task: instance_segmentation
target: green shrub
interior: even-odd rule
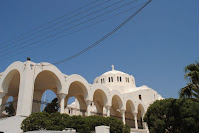
[[[75,129],[77,132],[84,133],[90,133],[90,128],[88,123],[84,117],[80,116],[71,116],[69,119],[68,123],[68,127]]]
[[[46,130],[54,130],[61,131],[65,129],[69,118],[70,117],[66,114],[61,114],[57,112],[58,113],[53,113],[49,114],[48,122],[47,120],[46,123]]]
[[[105,125],[105,126],[109,125],[106,117],[100,116],[96,116],[95,115],[91,116],[85,117],[86,120],[89,125],[90,129],[90,131],[95,131],[95,127],[98,126]]]
[[[123,133],[130,133],[130,127],[129,126],[125,124],[123,128]]]
[[[34,113],[30,115],[30,116],[23,120],[22,125],[21,123],[21,128],[24,132],[28,131],[41,130],[46,129],[46,125],[47,127],[46,123],[48,122],[49,114],[44,112],[40,112],[42,113]]]
[[[98,126],[104,125],[106,126],[110,126],[110,133],[130,133],[130,128],[126,125],[124,125],[122,121],[116,118],[112,117],[92,116],[85,117],[79,116],[69,116],[66,114],[54,113],[50,113],[43,112],[39,113],[34,113],[32,114],[23,121],[21,125],[21,129],[25,132],[25,131],[42,130],[54,130],[61,131],[65,129],[66,128],[72,128],[76,130],[77,132],[82,133],[89,133],[93,131],[95,131],[95,127]]]
[[[110,126],[110,133],[122,133],[123,132],[123,128],[124,126],[122,121],[114,117],[107,117],[107,120],[109,125],[107,126]]]

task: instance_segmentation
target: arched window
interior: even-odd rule
[[[113,82],[113,77],[111,77],[111,81]]]
[[[117,77],[117,81],[119,82],[119,77]]]
[[[109,83],[111,80],[109,76],[109,78]]]
[[[104,77],[103,79],[103,83],[105,83]]]
[[[101,78],[101,80],[101,85],[103,82]]]
[[[122,82],[122,78],[120,76],[120,82]]]

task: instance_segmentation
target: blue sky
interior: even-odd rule
[[[188,0],[153,0],[147,7],[125,26],[95,48],[81,56],[65,63],[56,66],[64,73],[68,75],[73,74],[79,74],[85,78],[89,83],[93,83],[95,77],[99,76],[105,72],[111,70],[111,64],[115,65],[115,69],[125,72],[134,76],[136,81],[136,86],[146,85],[152,88],[166,98],[172,97],[177,99],[179,89],[185,86],[186,82],[184,79],[184,67],[189,64],[198,61],[199,56],[198,52],[199,46],[199,15],[198,0],[186,1]],[[133,11],[120,15],[76,33],[68,35],[70,32],[66,33],[66,37],[60,39],[44,45],[45,41],[31,46],[24,49],[18,49],[20,42],[13,41],[2,45],[5,41],[19,38],[18,36],[52,20],[78,8],[88,3],[92,2],[92,0],[58,0],[44,0],[40,1],[30,0],[19,0],[15,1],[7,0],[0,2],[0,49],[3,53],[0,52],[0,59],[1,63],[0,68],[1,72],[5,70],[9,64],[15,61],[25,61],[27,56],[30,56],[33,62],[48,62],[52,63],[58,61],[67,57],[90,45],[112,30],[129,16],[131,15]],[[7,50],[4,46],[8,44],[14,46],[12,49]],[[28,51],[21,54],[15,55],[16,50]],[[113,0],[109,2],[109,4],[113,3],[120,0]],[[123,11],[128,8],[126,6],[124,9],[118,10],[118,12]],[[95,3],[101,3],[107,0],[101,0]],[[147,0],[137,0],[141,3]],[[125,0],[126,4],[132,0]],[[43,45],[38,47],[34,48],[36,45]],[[111,17],[114,13],[107,16]]]

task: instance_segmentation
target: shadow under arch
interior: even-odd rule
[[[58,95],[58,94],[60,91],[62,87],[61,83],[59,79],[54,72],[48,70],[44,70],[37,74],[37,76],[35,78],[34,86],[33,99],[32,112],[40,112],[41,108],[40,107],[42,106],[37,104],[38,101],[41,101],[42,96],[46,90],[50,90],[55,93],[55,95],[59,96]],[[58,97],[57,97],[58,99],[60,98]]]
[[[116,94],[112,96],[112,100],[110,101],[112,101],[110,111],[110,115],[114,117],[116,117],[122,120],[121,112],[122,106],[123,108],[123,103],[121,98],[119,98],[121,97]]]
[[[2,113],[5,109],[6,102],[8,99],[8,98],[12,96],[13,98],[13,104],[14,110],[15,110],[13,115],[16,115],[17,111],[18,98],[19,94],[20,80],[21,75],[20,74],[19,70],[15,69],[10,70],[8,73],[7,73],[3,79],[1,87],[3,91],[3,92],[5,95],[2,99],[2,104],[0,110],[0,116],[4,115]]]
[[[103,92],[105,91],[101,89],[96,89],[94,92],[93,97],[93,101],[96,108],[97,113],[96,111],[96,113],[99,115],[103,115],[104,110],[103,110],[106,105],[107,105],[108,101],[108,97],[106,93],[107,92]]]
[[[87,107],[86,100],[88,96],[88,92],[87,88],[84,83],[83,83],[79,81],[75,81],[74,79],[74,81],[70,83],[68,91],[68,94],[65,99],[65,108],[66,106],[65,111],[67,113],[69,113],[69,111],[67,111],[67,102],[70,97],[74,97],[78,100],[75,102],[79,102],[76,104],[80,104],[78,105],[79,109],[79,110],[74,114],[79,115],[85,116],[86,115]]]
[[[128,99],[126,102],[126,106],[125,117],[125,122],[129,127],[134,128],[135,128],[135,125],[134,114],[133,114],[135,110],[135,106],[132,100]]]
[[[145,111],[144,107],[142,103],[139,103],[137,107],[137,111],[138,111],[137,115],[138,123],[138,127],[139,129],[143,129],[144,128],[143,123],[143,119],[145,112]]]

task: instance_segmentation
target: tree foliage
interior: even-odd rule
[[[66,128],[72,128],[76,130],[77,132],[82,133],[90,133],[91,131],[95,131],[95,127],[101,125],[110,126],[110,133],[130,133],[130,128],[122,123],[122,121],[121,121],[116,118],[112,117],[92,116],[85,117],[79,116],[69,116],[66,114],[54,113],[50,113],[43,112],[39,113],[34,113],[32,114],[23,121],[21,125],[21,129],[25,132],[27,131],[42,130],[54,130],[61,131],[65,129]]]
[[[199,103],[189,99],[175,99],[169,98],[171,99],[166,99],[157,101],[152,104],[148,109],[145,115],[144,119],[147,123],[150,133],[198,133],[199,131]]]
[[[15,114],[15,110],[13,104],[13,102],[9,102],[8,106],[5,107],[5,109],[8,117],[9,116],[14,116]]]
[[[56,98],[54,98],[51,103],[47,104],[47,105],[44,110],[45,112],[49,113],[53,113],[58,112],[59,108],[59,106],[58,99]]]
[[[179,92],[180,98],[189,98],[194,99],[198,101],[199,101],[199,63],[197,62],[192,64],[191,64],[185,67],[185,79],[189,80],[188,81],[187,87],[186,85],[183,89],[182,87]]]

